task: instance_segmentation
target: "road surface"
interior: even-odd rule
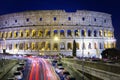
[[[52,66],[48,60],[41,58],[29,58],[29,60],[26,64],[26,65],[25,69],[23,73],[24,75],[23,80],[59,80],[59,79],[54,70]]]

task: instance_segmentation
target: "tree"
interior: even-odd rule
[[[76,41],[74,39],[73,44],[73,56],[76,57]]]
[[[111,60],[120,59],[120,51],[114,48],[112,48],[104,50],[101,54],[102,56],[102,58],[106,58]]]

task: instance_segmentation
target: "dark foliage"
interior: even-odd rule
[[[76,43],[74,39],[73,44],[73,56],[76,57]]]
[[[102,58],[106,58],[111,60],[114,59],[115,60],[116,59],[120,59],[120,50],[113,48],[108,49],[105,50],[101,53],[102,57]]]

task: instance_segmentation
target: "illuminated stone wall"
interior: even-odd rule
[[[0,16],[0,49],[2,53],[2,49],[6,48],[6,51],[11,53],[18,54],[55,54],[60,53],[66,55],[72,55],[73,41],[74,40],[76,41],[77,47],[77,56],[83,56],[82,54],[83,52],[85,57],[91,57],[95,56],[96,57],[100,57],[100,53],[105,49],[108,48],[112,48],[116,46],[116,40],[114,37],[114,29],[112,23],[111,16],[110,14],[98,12],[90,11],[79,10],[75,12],[66,12],[63,10],[43,10],[39,11],[28,11],[16,13],[9,14],[3,15]],[[58,37],[58,40],[54,39]]]

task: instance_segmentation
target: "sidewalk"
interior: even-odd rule
[[[11,60],[11,62],[10,60],[8,64],[4,64],[3,66],[0,66],[0,80],[1,80],[1,79],[13,66],[18,62],[14,60]]]

